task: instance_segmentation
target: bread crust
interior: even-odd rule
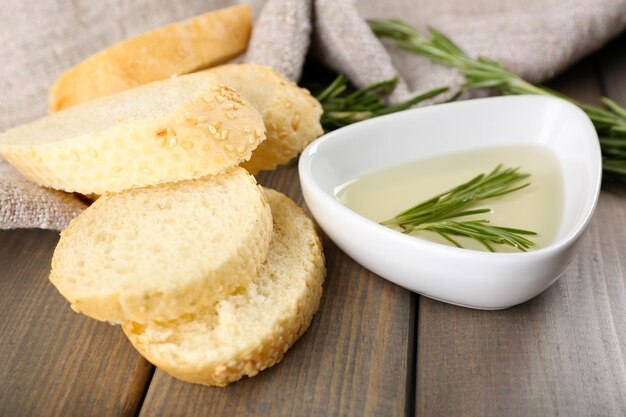
[[[131,188],[202,177],[220,172],[250,158],[253,150],[265,139],[263,122],[260,114],[235,91],[219,82],[213,75],[203,72],[152,83],[86,103],[48,116],[28,124],[11,129],[0,136],[0,154],[26,177],[37,184],[56,189],[84,194],[102,194],[106,192],[116,192]],[[134,109],[140,108],[155,97],[169,91],[175,96],[184,84],[191,91],[166,113],[157,115],[143,114],[139,117],[120,116],[120,120],[112,120],[101,130],[94,130],[89,119],[95,114],[105,114],[104,118],[111,118],[108,112],[123,104]],[[48,141],[29,143],[24,137],[50,137],[49,131],[54,131],[58,138]]]
[[[235,65],[231,64],[213,68],[206,71],[217,76],[220,81],[236,90],[254,106],[261,114],[265,124],[267,140],[260,144],[254,151],[250,160],[243,162],[242,166],[247,169],[250,173],[255,174],[262,170],[273,170],[279,165],[287,163],[302,152],[306,146],[316,138],[323,134],[323,129],[320,122],[322,111],[321,105],[308,91],[287,80],[269,67],[261,65],[249,64]]]
[[[143,84],[197,71],[226,62],[244,52],[247,46],[252,26],[252,13],[249,5],[240,5],[211,12],[153,30],[121,42],[88,58],[61,75],[54,83],[49,94],[49,111],[54,112],[87,101],[129,89]]]
[[[223,342],[234,345],[215,352],[204,352],[205,345],[186,346],[185,339],[193,330],[201,337],[210,337],[211,330],[205,315],[217,315],[213,323],[218,323],[226,319],[214,310],[205,310],[169,323],[161,323],[145,325],[129,322],[123,324],[123,330],[136,349],[152,363],[174,376],[185,381],[212,386],[224,386],[245,376],[254,376],[260,371],[274,365],[282,359],[285,353],[309,326],[314,314],[318,309],[322,293],[322,286],[326,273],[322,246],[312,222],[296,204],[287,197],[273,190],[265,189],[273,213],[274,230],[266,266],[249,286],[248,291],[231,297],[231,305],[237,302],[233,297],[244,297],[239,304],[256,303],[252,307],[259,310],[255,317],[240,317],[235,314],[230,318],[234,322],[245,320],[256,320],[261,328],[256,335]],[[268,299],[264,301],[254,301],[252,288],[261,286],[271,280],[271,276],[278,274],[290,275],[289,285],[296,288],[289,298],[281,297],[278,292],[285,289],[285,283],[271,287],[274,297],[265,295]],[[285,253],[284,246],[291,246],[300,256],[289,261],[271,265],[282,259],[276,253]],[[192,360],[184,354],[193,349],[196,357]],[[295,224],[300,233],[283,232],[287,229],[293,229]],[[197,318],[204,313],[203,319]]]

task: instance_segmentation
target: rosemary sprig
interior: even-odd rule
[[[396,86],[399,79],[395,78],[377,83],[355,91],[350,91],[347,78],[341,74],[336,79],[315,97],[322,104],[324,112],[320,121],[326,132],[360,121],[383,115],[392,113],[407,109],[418,103],[436,96],[448,90],[448,88],[440,88],[429,91],[397,105],[387,106],[384,102],[384,97],[391,93]]]
[[[531,231],[520,229],[502,227],[490,225],[488,220],[463,221],[462,222],[450,221],[426,225],[420,229],[435,232],[454,245],[460,248],[463,248],[457,241],[450,237],[450,235],[471,238],[477,241],[485,247],[489,252],[496,252],[491,244],[504,244],[525,252],[535,244],[523,235],[536,235],[536,233]]]
[[[381,223],[387,226],[396,226],[402,229],[403,233],[410,233],[422,230],[435,232],[457,247],[462,247],[452,236],[467,237],[475,240],[484,246],[488,251],[494,251],[492,244],[498,244],[507,245],[525,251],[535,244],[524,236],[537,235],[532,231],[491,225],[487,219],[463,221],[451,220],[473,215],[491,212],[490,208],[466,209],[471,205],[484,200],[508,194],[527,187],[530,183],[524,181],[531,175],[520,172],[518,168],[504,168],[499,164],[494,170],[487,174],[480,174],[469,181],[442,193],[412,207]]]
[[[434,62],[454,68],[465,78],[463,88],[469,89],[490,87],[498,89],[504,94],[526,94],[554,96],[565,99],[580,107],[591,119],[598,133],[603,156],[603,169],[610,176],[626,180],[626,109],[608,98],[602,98],[603,108],[582,103],[544,86],[535,86],[502,67],[500,63],[485,57],[471,58],[447,37],[435,29],[429,29],[430,39],[403,21],[394,19],[369,20],[370,26],[377,36],[394,40],[400,48],[421,55]]]

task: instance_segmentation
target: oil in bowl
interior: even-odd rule
[[[387,220],[407,209],[470,180],[480,174],[487,174],[497,166],[519,167],[520,171],[531,174],[526,180],[530,185],[514,192],[473,203],[471,209],[489,208],[492,212],[463,217],[463,220],[488,219],[490,225],[534,231],[538,234],[529,238],[534,244],[529,250],[546,247],[555,241],[560,228],[563,210],[563,184],[558,161],[550,150],[540,145],[517,145],[511,146],[492,147],[424,159],[365,174],[335,188],[335,197],[346,206],[361,215],[377,223]],[[441,244],[452,245],[445,238],[431,231],[421,230],[409,233],[413,236]],[[466,237],[454,237],[463,248],[477,250],[487,250],[478,240]],[[516,252],[516,248],[505,245],[495,245],[496,252]]]

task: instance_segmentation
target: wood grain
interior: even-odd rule
[[[577,258],[560,280],[540,296],[522,305],[503,311],[478,311],[452,306],[421,297],[419,305],[416,409],[419,416],[457,415],[462,416],[599,416],[626,415],[626,372],[624,354],[626,347],[626,291],[624,279],[626,244],[626,194],[623,187],[606,187],[602,193],[597,211],[581,246]],[[559,78],[552,86],[583,101],[596,103],[600,92],[591,60],[587,60]],[[610,69],[626,75],[626,67]],[[623,86],[626,78],[620,78]]]
[[[136,353],[119,328],[74,313],[67,303],[48,280],[51,256],[58,239],[58,232],[35,230],[0,231],[0,382],[0,416],[131,416],[136,415],[153,367]]]
[[[287,354],[282,362],[252,378],[247,378],[223,388],[211,388],[181,382],[157,369],[141,411],[141,416],[331,416],[335,415],[356,416],[370,415],[383,416],[402,416],[406,414],[407,393],[412,394],[411,378],[413,342],[410,333],[413,310],[411,293],[383,280],[356,264],[325,238],[324,243],[328,272],[321,306],[309,329]],[[302,203],[296,165],[292,165],[264,175],[260,179],[261,183],[290,195],[297,203]]]

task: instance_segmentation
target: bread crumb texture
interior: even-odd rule
[[[252,27],[252,13],[249,5],[240,5],[211,12],[155,29],[119,43],[88,58],[61,75],[52,86],[49,97],[49,108],[51,112],[56,111],[94,99],[126,90],[143,84],[168,78],[172,76],[186,74],[226,62],[244,52],[247,46]]]
[[[88,102],[9,130],[0,136],[0,154],[30,180],[46,187],[85,194],[101,194],[150,185],[197,178],[218,173],[249,159],[253,151],[265,138],[263,121],[260,114],[235,91],[217,80],[215,76],[202,72],[144,85],[127,91]]]
[[[236,167],[216,176],[208,176],[201,179],[135,189],[115,194],[105,194],[81,214],[63,231],[52,260],[51,281],[77,311],[99,320],[120,323],[130,320],[140,323],[173,319],[194,312],[203,307],[210,307],[238,289],[246,286],[258,273],[257,269],[267,257],[272,227],[271,211],[263,191],[244,169]]]
[[[322,247],[312,222],[297,205],[285,196],[273,190],[266,189],[274,224],[267,261],[261,265],[258,275],[247,287],[224,298],[212,308],[204,308],[171,321],[152,323],[144,325],[127,321],[123,326],[124,331],[134,346],[151,362],[176,377],[189,382],[215,386],[224,386],[245,376],[254,376],[260,371],[279,362],[285,353],[310,325],[313,315],[317,311],[322,293],[322,284],[326,273]]]
[[[324,132],[320,122],[322,111],[321,105],[308,91],[287,80],[269,67],[260,65],[248,64],[240,65],[223,65],[206,71],[215,75],[223,83],[237,90],[262,115],[266,130],[267,140],[260,144],[253,152],[251,159],[242,163],[243,167],[253,174],[257,173],[262,170],[274,170],[278,165],[285,164],[302,152],[307,145]]]

